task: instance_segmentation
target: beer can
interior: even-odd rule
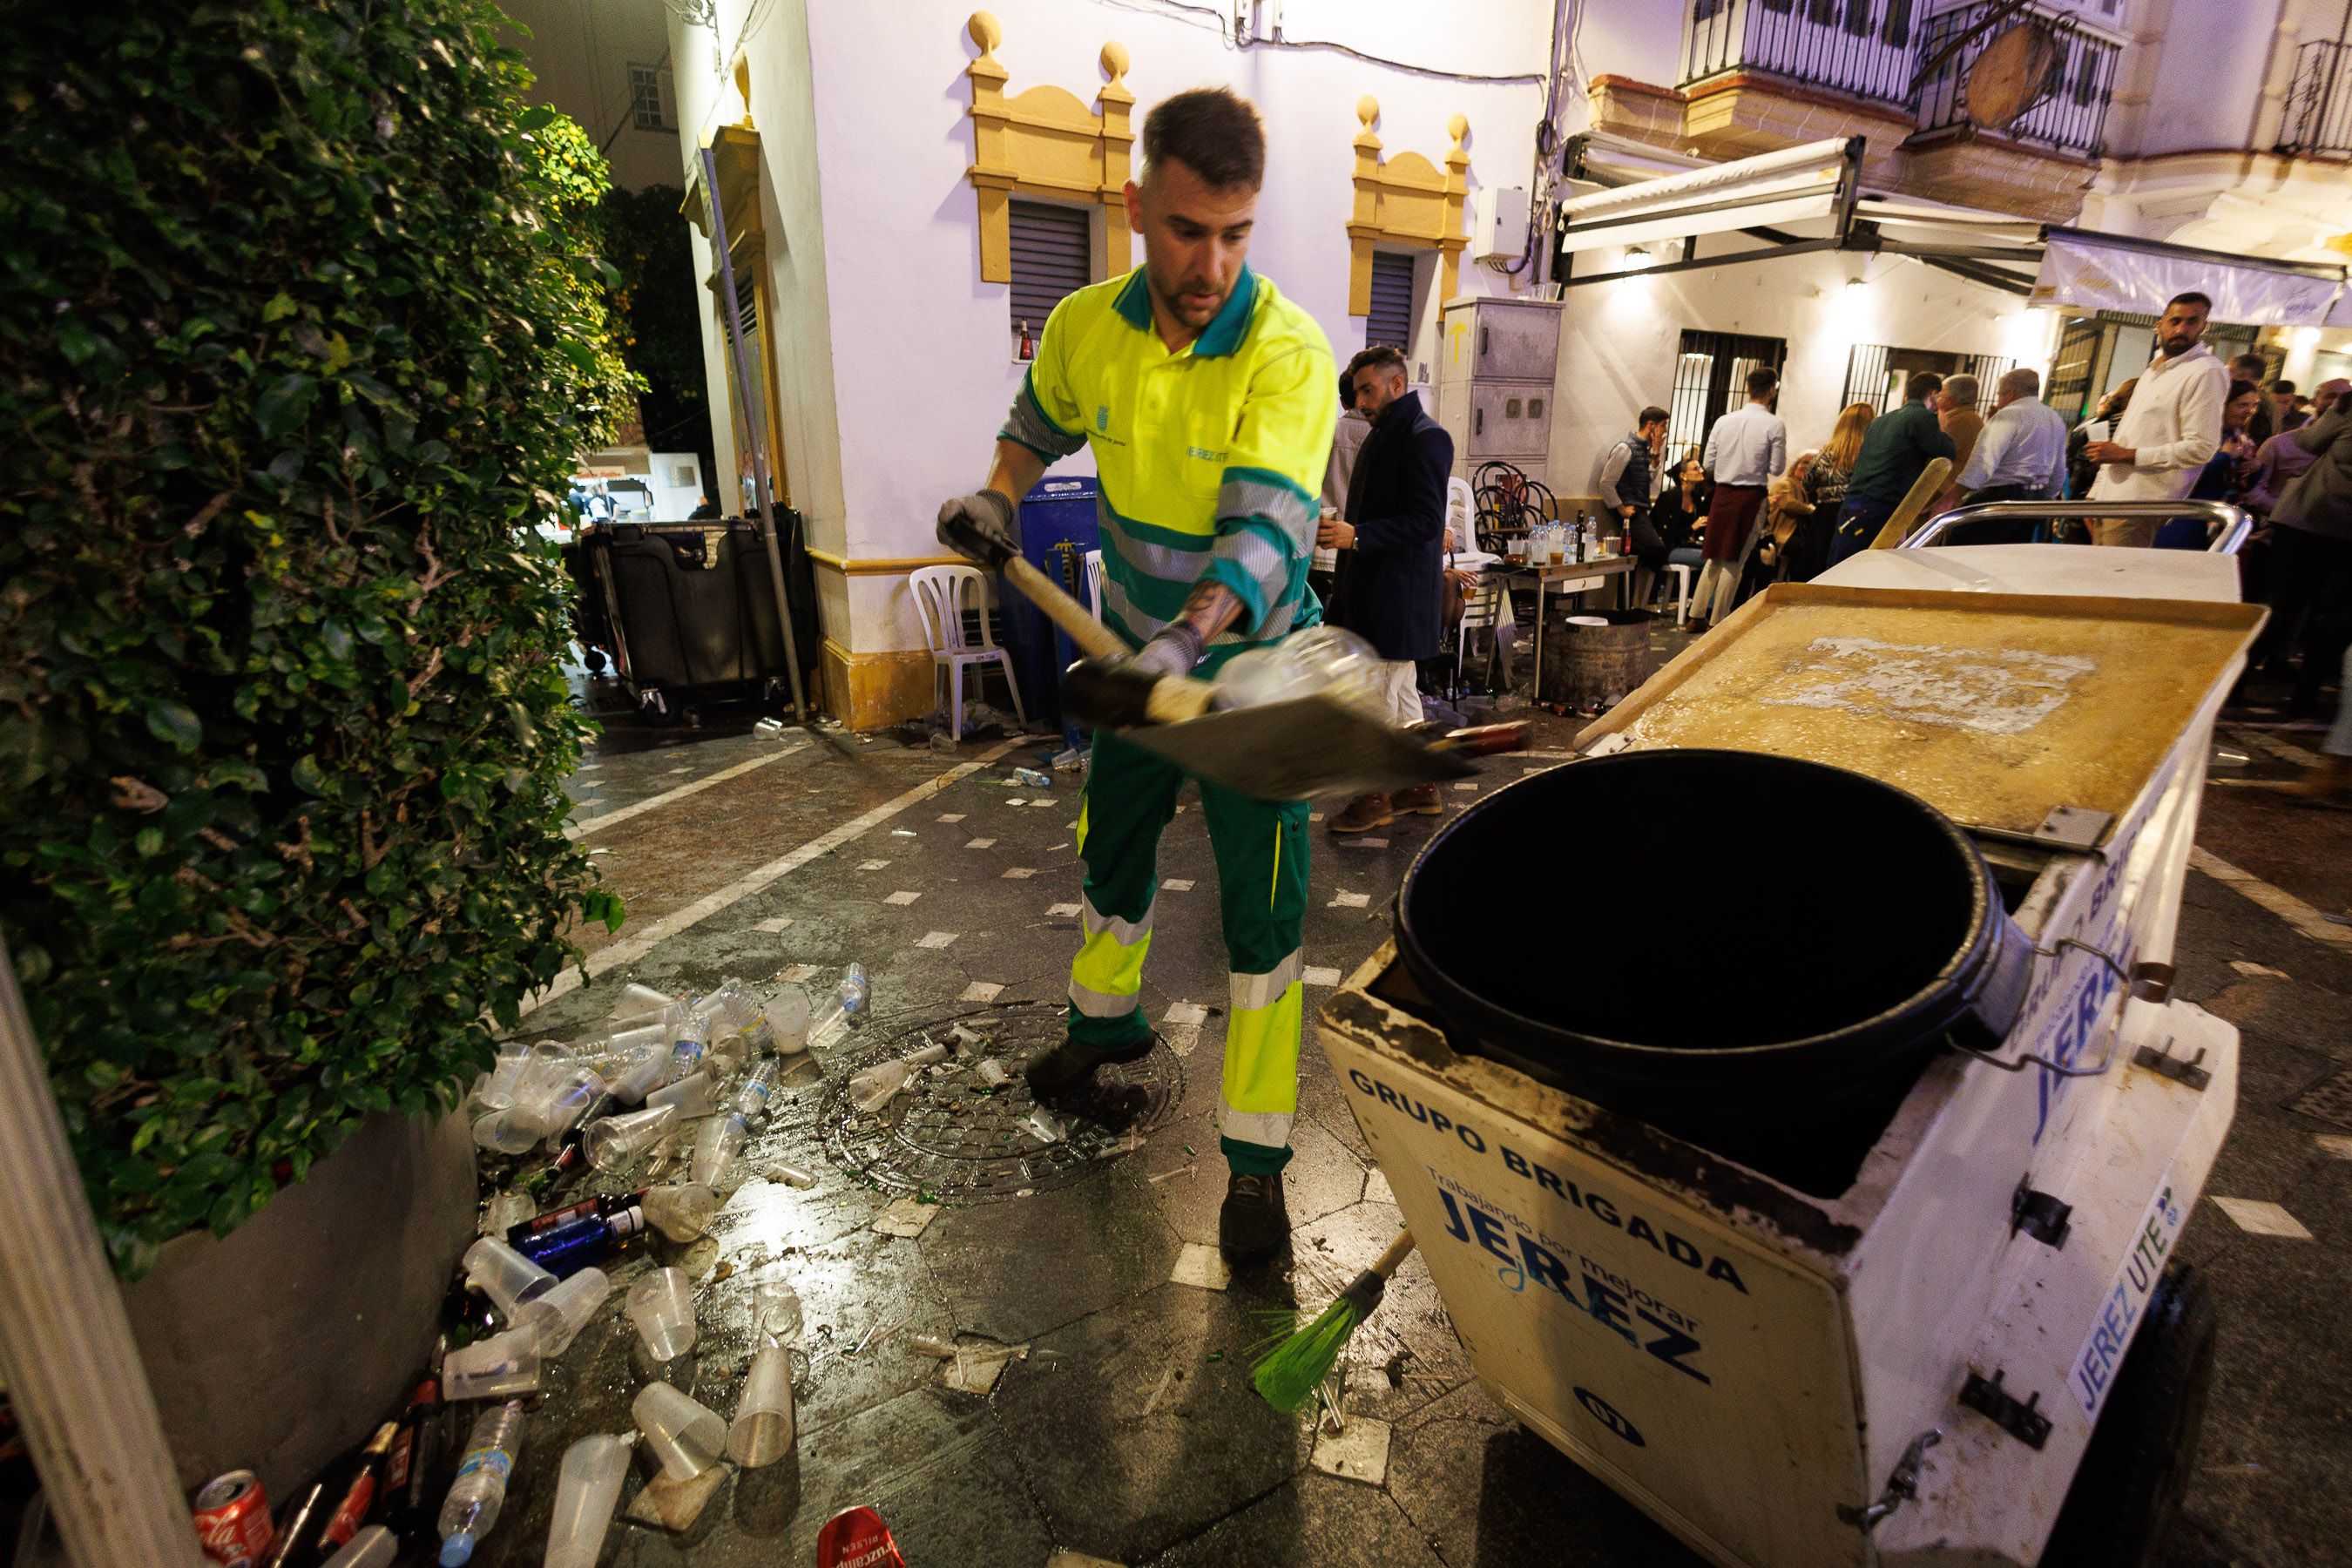
[[[889,1528],[871,1507],[853,1505],[832,1517],[821,1530],[816,1545],[817,1568],[907,1568]]]
[[[257,1568],[267,1555],[275,1533],[263,1484],[252,1470],[235,1470],[209,1481],[194,1497],[194,1524],[208,1560],[226,1568]]]

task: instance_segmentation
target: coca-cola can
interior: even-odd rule
[[[263,1484],[252,1470],[235,1470],[213,1479],[194,1495],[194,1524],[208,1560],[226,1568],[257,1568],[267,1555],[275,1533]]]

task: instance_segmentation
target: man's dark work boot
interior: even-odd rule
[[[1246,1263],[1262,1261],[1273,1256],[1289,1237],[1290,1227],[1279,1173],[1255,1173],[1234,1172],[1230,1174],[1227,1192],[1219,1213],[1220,1248],[1230,1260]]]
[[[1022,1070],[1034,1100],[1058,1112],[1085,1118],[1120,1131],[1138,1120],[1148,1107],[1149,1094],[1140,1087],[1122,1081],[1105,1081],[1097,1077],[1097,1067],[1137,1061],[1148,1055],[1153,1043],[1149,1038],[1135,1047],[1116,1052],[1097,1051],[1065,1037],[1056,1047],[1029,1058]]]

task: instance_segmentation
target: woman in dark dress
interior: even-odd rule
[[[1691,454],[1677,466],[1668,485],[1653,505],[1651,518],[1666,547],[1665,563],[1688,565],[1696,571],[1702,560],[1698,541],[1712,498],[1712,486],[1706,481],[1700,458]]]

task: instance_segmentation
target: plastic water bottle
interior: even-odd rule
[[[772,1060],[763,1060],[756,1067],[739,1090],[733,1107],[735,1113],[749,1122],[755,1122],[766,1112],[778,1073],[777,1065]]]
[[[484,1411],[474,1425],[438,1519],[437,1529],[444,1540],[437,1562],[446,1568],[468,1562],[478,1541],[494,1526],[508,1489],[509,1479],[520,1453],[525,1420],[523,1403],[518,1399]]]
[[[668,1082],[675,1083],[693,1074],[701,1066],[714,1026],[713,1020],[708,1016],[693,1016],[680,1028],[673,1044]]]
[[[870,1002],[870,984],[862,965],[853,962],[849,966],[838,987],[837,995],[844,1020],[853,1029],[863,1026],[868,1013]]]

